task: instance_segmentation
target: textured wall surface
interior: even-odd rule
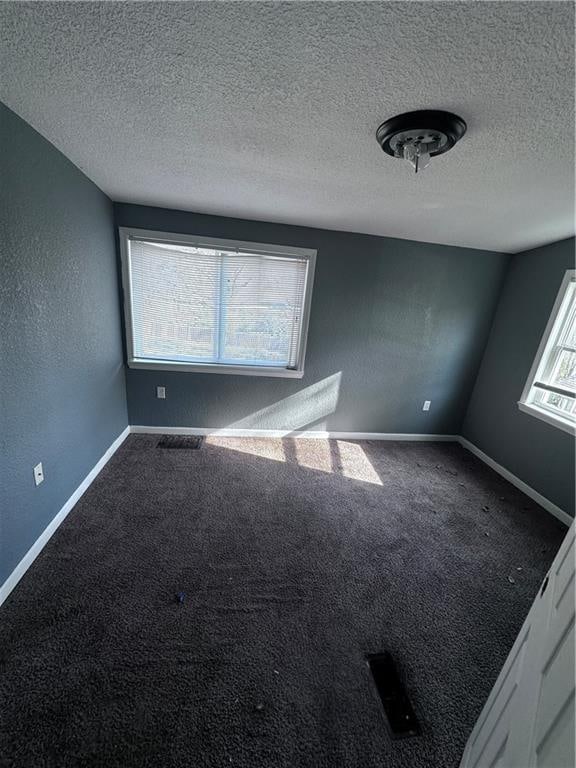
[[[245,2],[164,2],[0,3],[0,48],[3,52],[0,97],[66,154],[114,200],[246,218],[515,252],[574,235],[574,4],[569,2]],[[430,169],[416,177],[406,164],[383,155],[374,137],[378,124],[396,114],[423,108],[447,109],[468,121],[468,133],[453,151],[433,161]]]
[[[575,267],[575,240],[570,239],[514,256],[506,278],[488,343],[464,423],[463,434],[494,459],[570,514],[574,516],[575,470],[575,442],[573,436],[518,409],[517,404],[522,392],[566,270]]]
[[[1,266],[0,289],[0,383],[1,399],[0,422],[0,584],[4,580],[127,423],[112,212],[111,203],[73,164],[13,113],[0,104],[0,244]],[[46,479],[38,488],[33,483],[33,466],[42,460]]]
[[[318,252],[304,376],[302,380],[159,371],[127,370],[127,384],[130,424],[141,425],[291,429],[315,428],[336,430],[429,433],[458,433],[487,337],[508,256],[498,253],[216,217],[115,203],[117,225],[315,248]],[[166,385],[167,400],[155,399],[155,385]],[[423,400],[433,400],[430,412],[422,412]]]

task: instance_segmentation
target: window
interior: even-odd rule
[[[563,281],[519,404],[520,409],[572,433],[576,433],[576,270],[568,270]]]
[[[316,251],[305,249],[204,238],[121,228],[120,235],[123,270],[128,363],[130,367],[294,377],[299,378],[303,375],[307,328]]]

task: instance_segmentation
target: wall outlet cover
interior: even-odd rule
[[[34,473],[34,480],[36,486],[40,485],[44,480],[44,476],[42,463],[40,462],[35,466],[33,471]]]
[[[430,411],[431,401],[429,400],[424,401],[424,402],[422,410],[425,411]]]
[[[156,390],[158,399],[165,399],[166,397],[166,391],[164,386],[157,386]]]

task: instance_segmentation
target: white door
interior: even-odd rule
[[[468,741],[460,768],[575,768],[575,657],[574,653],[575,599],[575,527],[573,523],[548,573]]]

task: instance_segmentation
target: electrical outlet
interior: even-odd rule
[[[166,391],[164,386],[157,386],[156,390],[158,399],[166,399]]]
[[[425,411],[430,411],[431,401],[429,400],[424,401],[424,402],[422,410]]]
[[[37,486],[41,484],[44,480],[44,476],[42,463],[40,462],[33,468],[35,485]]]

